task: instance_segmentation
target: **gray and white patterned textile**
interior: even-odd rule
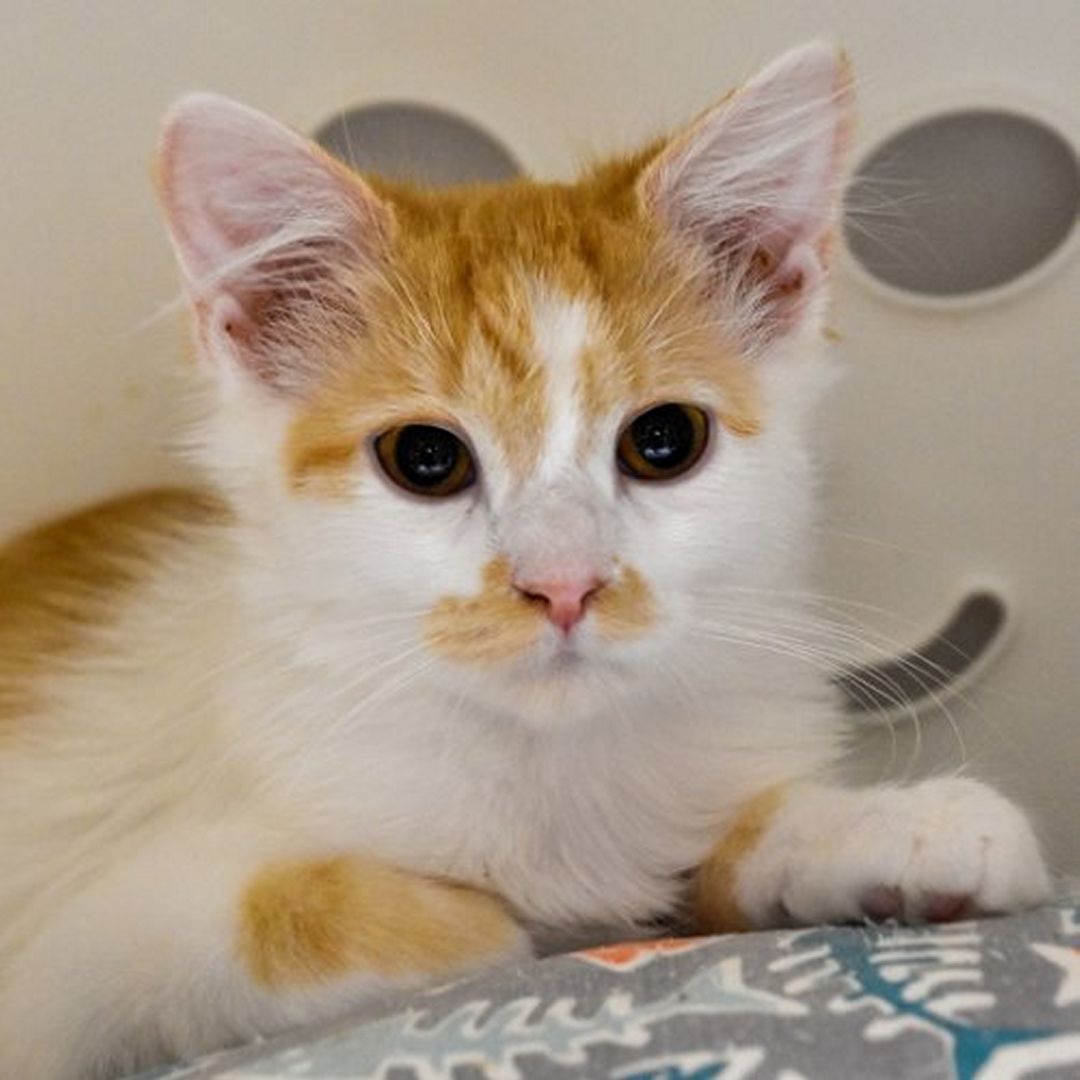
[[[435,1080],[611,1078],[615,1080],[873,1080],[877,1078],[984,1080],[1080,1078],[1080,907],[1069,903],[1017,916],[924,928],[844,927],[652,941],[613,946],[526,963],[365,1009],[342,1021],[153,1074],[154,1080],[344,1080]]]

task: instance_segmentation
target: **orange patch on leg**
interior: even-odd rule
[[[288,861],[266,867],[248,886],[241,899],[237,946],[242,962],[256,983],[274,989],[308,985],[352,974],[368,973],[383,976],[440,976],[492,959],[512,947],[519,930],[501,902],[493,896],[467,887],[425,879],[360,856],[342,856],[319,861]]]
[[[725,834],[699,868],[691,898],[695,926],[706,932],[732,932],[749,930],[753,927],[738,905],[735,888],[739,863],[754,851],[785,798],[785,789],[779,786],[767,789],[743,804]]]
[[[513,587],[511,566],[505,558],[495,558],[484,567],[482,591],[474,597],[448,597],[439,601],[424,620],[427,641],[433,649],[454,660],[481,663],[494,662],[512,657],[534,643],[542,631],[544,619],[538,608]]]

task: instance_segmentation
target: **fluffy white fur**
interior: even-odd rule
[[[286,489],[278,460],[292,400],[251,375],[221,319],[204,319],[203,348],[217,385],[214,415],[202,432],[200,456],[242,511],[242,524],[177,543],[84,660],[51,678],[32,742],[0,762],[0,1077],[51,1080],[107,1074],[337,1013],[381,987],[364,973],[307,990],[273,994],[249,981],[233,952],[237,898],[256,869],[281,856],[359,852],[499,891],[538,938],[602,924],[617,932],[679,905],[683,872],[701,861],[743,800],[771,784],[802,781],[739,877],[739,900],[759,922],[857,917],[865,890],[882,884],[901,888],[909,915],[933,892],[961,893],[986,910],[1008,910],[1044,897],[1048,882],[1029,825],[1009,802],[969,780],[843,793],[824,787],[844,733],[825,675],[771,633],[802,620],[815,485],[809,445],[813,401],[831,377],[821,349],[821,275],[807,277],[803,305],[759,351],[767,424],[752,440],[717,436],[709,458],[690,480],[624,491],[612,455],[617,416],[584,466],[568,451],[581,424],[573,368],[600,316],[579,298],[542,294],[533,313],[549,367],[552,425],[536,474],[516,489],[502,473],[484,430],[469,431],[485,464],[485,503],[402,498],[372,467],[357,474],[355,500],[300,500]],[[775,186],[737,183],[737,216],[767,230],[778,265],[818,266],[813,244],[830,222],[835,175],[837,59],[814,46],[782,61],[745,90],[752,112],[704,122],[677,171],[656,192],[679,229],[730,220],[731,175],[794,176],[790,198],[775,200]],[[637,642],[612,645],[583,623],[572,669],[555,665],[556,629],[525,656],[491,671],[458,667],[426,650],[418,621],[442,596],[475,592],[481,568],[496,550],[537,563],[626,561],[647,579],[661,607],[657,627]],[[242,176],[233,151],[314,185],[322,222],[346,220],[303,146],[283,144],[275,124],[203,98],[173,119],[184,138],[210,144],[185,159],[203,187]],[[206,232],[177,238],[186,270],[211,283],[196,304],[244,305],[229,273],[238,240]],[[253,242],[273,247],[275,234],[260,224],[282,188],[262,182],[227,197],[254,199]],[[205,227],[203,208],[175,208],[174,229]]]

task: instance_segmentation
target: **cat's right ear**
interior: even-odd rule
[[[166,117],[157,160],[158,190],[196,320],[201,347],[217,363],[232,363],[266,386],[285,393],[301,393],[335,344],[364,328],[364,298],[386,256],[393,224],[392,214],[364,182],[308,140],[257,111],[217,95],[197,94],[183,98]]]
[[[639,193],[647,212],[660,219],[699,272],[709,293],[725,305],[724,316],[748,352],[759,351],[796,330],[820,312],[831,238],[838,218],[843,166],[852,124],[852,76],[844,54],[827,43],[812,43],[783,55],[662,148],[639,181]]]

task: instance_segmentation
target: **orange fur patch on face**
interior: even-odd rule
[[[763,426],[757,378],[750,364],[733,351],[717,343],[713,327],[701,323],[701,314],[672,298],[662,320],[636,338],[625,332],[593,345],[582,356],[579,380],[586,417],[594,423],[619,410],[631,416],[668,401],[709,407],[728,431],[741,438],[759,434]]]
[[[369,973],[384,976],[438,976],[465,969],[508,949],[516,938],[517,928],[504,906],[493,896],[470,888],[421,878],[368,858],[341,856],[317,861],[288,861],[267,866],[249,883],[241,898],[236,946],[243,964],[255,982],[271,989],[301,987],[352,974]]]
[[[505,558],[499,557],[492,560],[483,568],[481,591],[475,597],[448,597],[439,601],[425,618],[425,635],[429,645],[437,652],[453,660],[477,663],[490,663],[510,658],[533,644],[544,628],[544,617],[537,604],[530,601],[513,587],[511,566]]]
[[[691,897],[695,925],[703,932],[715,933],[744,931],[754,929],[739,907],[736,895],[736,884],[739,865],[757,846],[785,798],[785,787],[777,786],[766,790],[752,798],[739,809],[727,831],[699,868]]]
[[[340,364],[340,374],[329,380],[293,420],[285,442],[285,469],[292,490],[337,498],[350,493],[362,446],[370,439],[398,423],[433,423],[453,428],[478,422],[493,436],[513,474],[523,477],[537,460],[547,423],[544,367],[533,351],[533,332],[522,290],[505,289],[497,296],[477,297],[471,320],[442,343],[426,320],[437,313],[416,311],[403,326],[394,322],[402,315],[383,297],[387,312],[367,341],[357,343],[355,356]],[[432,297],[432,305],[445,300]]]
[[[227,510],[211,496],[194,491],[162,490],[121,498],[51,523],[17,538],[0,551],[0,721],[23,715],[33,708],[40,680],[57,661],[77,650],[94,628],[108,623],[123,596],[149,574],[168,543],[190,529],[226,520]]]
[[[643,635],[653,626],[656,616],[656,607],[652,591],[643,576],[634,567],[625,567],[618,578],[598,591],[591,602],[589,610],[594,614],[600,632],[604,637],[614,640],[629,640]]]
[[[548,424],[545,369],[536,354],[533,327],[523,290],[513,290],[501,304],[494,298],[478,297],[475,335],[465,353],[461,366],[458,407],[477,417],[494,435],[513,474],[520,479],[533,468],[539,456]]]
[[[526,181],[432,192],[371,178],[368,184],[387,207],[392,221],[383,270],[365,283],[364,330],[340,354],[322,358],[327,374],[321,386],[301,405],[285,448],[285,472],[293,489],[337,496],[348,491],[363,443],[395,423],[443,420],[465,428],[480,423],[493,435],[513,473],[521,477],[533,466],[547,428],[545,364],[536,347],[532,308],[537,287],[588,305],[598,324],[598,343],[583,356],[579,387],[589,418],[670,400],[710,405],[735,434],[752,435],[761,425],[753,371],[723,339],[692,268],[645,206],[637,182],[659,147],[610,163],[569,185]]]
[[[353,478],[365,437],[331,411],[311,410],[303,413],[295,420],[287,433],[284,448],[285,469],[291,490],[298,494],[314,495],[326,499],[345,499],[351,495],[354,483]]]
[[[411,422],[440,423],[446,415],[446,405],[431,391],[388,363],[380,364],[373,358],[368,365],[345,369],[345,374],[328,382],[312,399],[304,404],[292,420],[283,447],[284,467],[288,484],[295,493],[342,499],[352,493],[355,476],[362,463],[361,453],[367,441],[394,425]]]

